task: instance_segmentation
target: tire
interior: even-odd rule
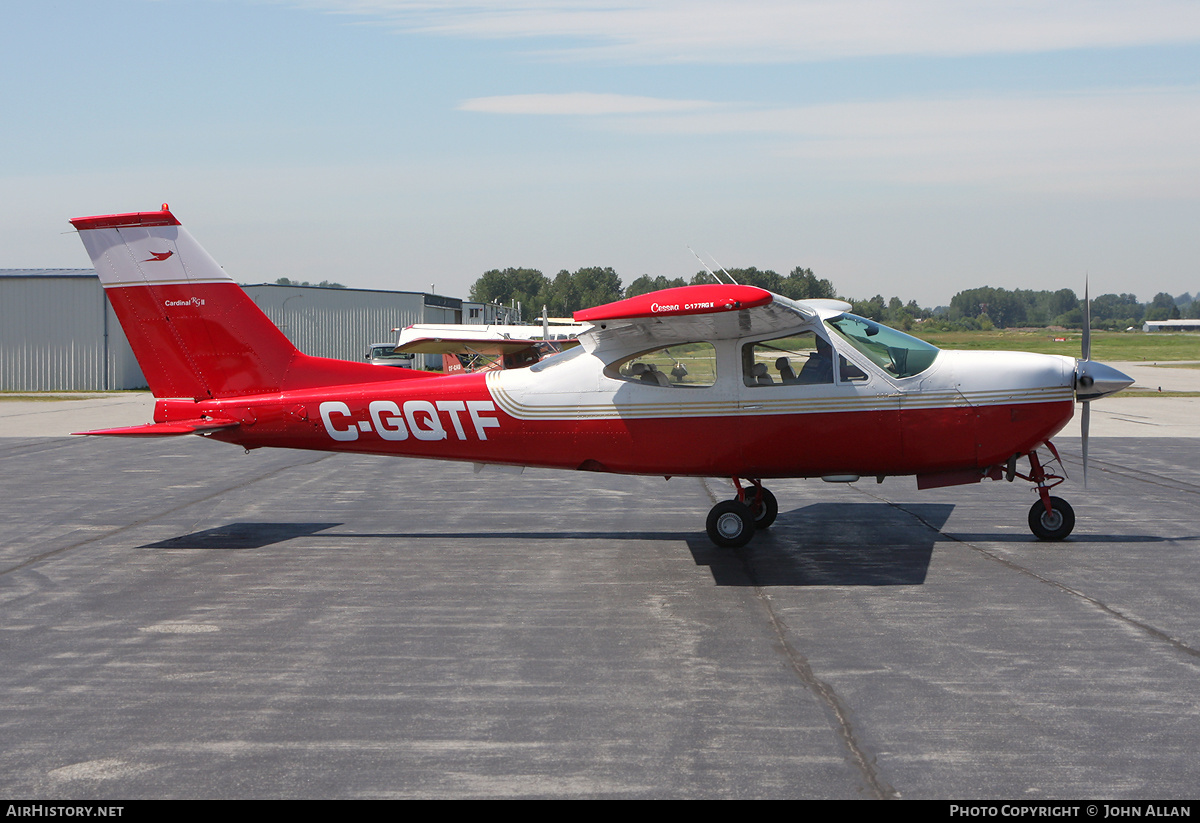
[[[1047,513],[1044,504],[1040,499],[1034,503],[1029,512],[1028,520],[1030,528],[1033,534],[1042,540],[1061,540],[1067,537],[1072,531],[1075,524],[1075,516],[1072,508],[1066,501],[1056,497],[1050,497],[1051,512]]]
[[[713,543],[722,548],[740,548],[748,543],[755,531],[754,519],[749,508],[735,499],[718,503],[711,509],[706,522],[707,533]]]
[[[770,527],[776,520],[778,513],[778,503],[776,497],[767,488],[761,488],[761,500],[757,505],[752,501],[748,504],[754,520],[754,526],[756,530],[764,530]],[[747,499],[751,500],[751,495],[747,492]]]

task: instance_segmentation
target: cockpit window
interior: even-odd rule
[[[742,348],[743,383],[747,386],[832,384],[833,380],[833,354],[830,343],[810,330],[775,339],[745,344]]]
[[[695,342],[669,346],[642,352],[612,364],[605,368],[606,375],[619,379],[664,387],[681,388],[707,387],[714,385],[716,378],[716,353],[713,344],[705,342]]]
[[[940,351],[937,347],[896,330],[852,314],[842,314],[825,321],[827,325],[866,357],[892,375],[900,378],[911,377],[928,369]]]

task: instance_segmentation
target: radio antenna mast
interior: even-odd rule
[[[710,275],[720,284],[725,284],[725,281],[721,279],[705,261],[689,246],[687,246],[688,250],[692,253]],[[713,261],[729,279],[729,284],[737,285],[736,281],[713,257]]]
[[[731,283],[737,285],[737,281],[719,262],[715,260],[715,257],[710,254],[710,258],[718,267],[729,279]]]

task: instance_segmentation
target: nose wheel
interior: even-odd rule
[[[1029,512],[1028,520],[1030,528],[1034,535],[1043,540],[1062,540],[1070,534],[1075,524],[1075,516],[1072,508],[1065,500],[1051,495],[1048,499],[1049,507],[1040,499],[1033,504]]]

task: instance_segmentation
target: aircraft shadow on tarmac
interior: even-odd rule
[[[955,507],[949,504],[909,505],[903,510],[884,503],[820,503],[780,514],[770,531],[758,534],[747,546],[736,552],[716,548],[706,539],[694,538],[687,540],[697,564],[709,566],[717,585],[806,586],[870,586],[919,585],[924,582],[935,543],[947,539],[939,533]]]
[[[486,541],[507,540],[574,540],[589,541],[642,540],[685,541],[698,565],[709,566],[717,585],[914,585],[923,583],[935,541],[946,539],[937,532],[952,513],[953,505],[935,504],[908,507],[906,512],[885,504],[821,503],[781,514],[770,531],[759,534],[747,547],[736,551],[717,548],[704,535],[693,532],[613,531],[480,531],[417,533],[329,534],[342,523],[234,522],[140,546],[144,549],[187,550],[252,550],[320,534],[323,541],[354,543],[364,540],[420,540],[424,539]]]
[[[233,550],[256,549],[298,538],[310,536],[322,531],[342,525],[341,523],[290,523],[268,522],[236,522],[137,547],[145,549],[212,549]]]
[[[1082,528],[1078,528],[1072,535],[1059,543],[1051,542],[1039,543],[1047,547],[1068,547],[1074,544],[1127,543],[1131,544],[1181,542],[1200,540],[1200,535],[1193,536],[1189,535],[1174,537],[1151,535],[1105,534],[1089,534]],[[987,532],[971,533],[950,531],[944,533],[947,538],[966,543],[1024,543],[1039,544],[1036,538],[1024,531],[1012,533],[991,533]]]
[[[334,523],[237,522],[224,525],[137,547],[144,549],[227,549],[232,550],[261,548],[294,539],[307,537],[344,524]],[[554,532],[550,531],[514,531],[510,532],[488,530],[457,532],[411,532],[334,534],[322,535],[326,541],[344,541],[348,544],[364,540],[410,540],[433,539],[485,541],[506,540],[592,540],[601,541],[624,540],[657,540],[682,541],[695,537],[695,533],[634,531],[623,532],[591,531]]]
[[[1030,534],[1009,532],[949,533],[941,531],[955,508],[950,504],[905,504],[903,508],[883,503],[820,503],[781,513],[771,529],[757,535],[747,546],[737,551],[715,547],[705,535],[692,532],[612,531],[470,531],[458,532],[321,534],[324,541],[355,543],[362,540],[428,540],[508,541],[599,540],[685,541],[697,565],[708,566],[718,586],[872,586],[921,585],[925,580],[935,544],[951,540],[966,543],[1038,543]],[[236,550],[257,549],[326,532],[343,523],[235,522],[137,547],[144,549],[191,550]],[[1041,544],[1050,548],[1068,549],[1074,543],[1152,543],[1200,540],[1200,536],[1164,537],[1148,535],[1077,535],[1060,544]]]

